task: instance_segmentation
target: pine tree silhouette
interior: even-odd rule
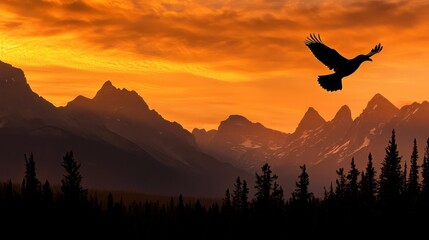
[[[231,195],[228,187],[225,193],[225,196],[223,200],[223,207],[227,210],[231,209],[232,208]]]
[[[373,206],[374,203],[375,205],[377,189],[378,186],[376,178],[376,173],[375,169],[373,165],[373,160],[372,155],[370,152],[368,155],[368,160],[367,164],[362,181],[361,188],[363,200],[364,204],[368,206]]]
[[[423,202],[425,203],[429,202],[429,138],[427,140],[427,145],[426,143],[424,157],[422,167],[422,187],[421,191],[422,197]],[[429,203],[427,204],[429,207]]]
[[[344,172],[344,168],[340,168],[336,171],[337,175],[336,184],[335,195],[337,200],[341,202],[343,202],[345,201],[346,193],[346,186],[347,182],[346,177]]]
[[[40,182],[37,178],[36,173],[36,168],[35,163],[32,152],[29,157],[28,160],[26,155],[24,155],[25,159],[25,168],[26,166],[25,175],[22,184],[22,192],[24,199],[30,202],[35,203],[40,200],[40,193],[41,191],[40,186]]]
[[[399,154],[397,145],[396,140],[395,131],[393,128],[391,138],[388,145],[385,150],[386,153],[381,169],[379,187],[379,192],[378,196],[381,204],[389,208],[394,206],[398,204],[401,196],[401,192],[403,188],[403,174],[401,171],[401,158],[402,158]]]
[[[237,177],[236,181],[234,185],[234,189],[232,197],[232,206],[235,211],[240,211],[242,207],[241,206],[241,201],[242,187],[242,183],[240,177]]]
[[[354,160],[354,158],[352,158],[351,162],[351,166],[347,176],[348,183],[347,184],[347,193],[349,200],[353,205],[357,204],[357,200],[359,191],[358,184],[358,178],[360,173],[358,169],[356,167]]]
[[[419,177],[418,176],[419,174],[418,169],[419,167],[417,163],[418,159],[418,155],[417,144],[416,139],[414,139],[413,149],[410,161],[410,170],[408,180],[408,189],[407,187],[408,193],[408,197],[412,200],[416,201],[418,196],[420,193]]]
[[[306,171],[306,166],[305,164],[301,166],[300,165],[301,173],[298,177],[298,181],[295,183],[296,187],[294,192],[292,194],[292,200],[298,203],[303,204],[307,204],[309,203],[312,196],[312,192],[311,194],[308,189],[309,185],[309,176],[307,172]]]
[[[63,162],[62,166],[66,172],[61,181],[62,185],[61,184],[61,189],[63,196],[63,200],[68,204],[74,204],[72,205],[84,203],[87,201],[87,190],[82,188],[81,183],[82,177],[80,173],[80,167],[81,165],[76,162],[73,155],[72,151],[67,152],[63,158]]]
[[[240,198],[241,207],[242,211],[247,211],[249,207],[249,199],[248,201],[249,188],[248,188],[246,180],[243,180],[242,185],[242,189],[241,193]]]

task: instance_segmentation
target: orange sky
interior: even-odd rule
[[[111,80],[116,87],[136,90],[152,108],[169,120],[179,122],[190,131],[195,127],[213,129],[230,114],[241,114],[268,127],[288,132],[293,132],[309,106],[315,107],[326,120],[330,120],[342,105],[347,104],[351,108],[353,117],[359,115],[370,98],[377,93],[381,93],[399,107],[411,102],[429,100],[429,3],[425,1],[360,1],[214,0],[6,0],[0,2],[0,59],[23,69],[33,90],[57,106],[64,105],[80,94],[91,98],[106,80]],[[363,63],[356,73],[343,79],[343,90],[334,93],[323,90],[317,83],[317,75],[330,74],[329,70],[313,56],[303,42],[310,33],[319,33],[325,43],[348,58],[367,53],[379,42],[384,46],[383,52],[372,57],[374,61]]]

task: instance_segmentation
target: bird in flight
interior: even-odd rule
[[[359,55],[352,59],[348,59],[339,54],[336,50],[329,47],[324,44],[321,39],[319,35],[311,34],[307,38],[304,43],[308,47],[318,60],[327,66],[330,70],[334,70],[334,74],[324,75],[318,76],[318,81],[321,86],[328,91],[336,91],[342,89],[342,78],[350,75],[355,72],[364,61],[372,61],[371,56],[380,52],[383,48],[380,43],[375,46],[368,54],[362,55],[364,54]]]

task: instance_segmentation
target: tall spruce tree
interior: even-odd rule
[[[401,186],[402,191],[401,191],[404,196],[408,194],[408,187],[407,170],[408,170],[407,167],[407,163],[405,160],[404,164],[404,168],[403,172],[401,176],[401,182],[402,188]]]
[[[336,184],[335,195],[337,200],[343,201],[345,200],[346,190],[346,186],[347,182],[346,177],[344,172],[344,168],[338,168],[340,169],[336,170],[337,175]]]
[[[331,181],[329,191],[327,197],[328,195],[328,200],[330,200],[330,201],[334,199],[335,195],[335,192],[334,191],[332,182]]]
[[[363,169],[360,173],[359,189],[361,193],[361,195],[363,195],[363,191],[365,187],[366,183],[365,175],[365,171]]]
[[[385,149],[385,156],[381,169],[379,187],[379,199],[381,203],[388,206],[392,206],[398,203],[401,196],[401,192],[403,185],[403,179],[401,169],[401,162],[402,156],[399,155],[398,149],[396,141],[395,131],[393,128],[391,138],[389,141],[388,145]]]
[[[375,169],[373,165],[373,160],[372,155],[370,152],[368,155],[368,160],[367,164],[362,181],[361,190],[364,203],[368,205],[372,205],[375,203],[377,190],[377,186],[376,173]]]
[[[80,173],[80,167],[81,165],[76,162],[72,151],[66,153],[64,157],[63,156],[63,161],[62,165],[66,173],[63,177],[61,181],[62,185],[61,184],[61,189],[63,196],[64,201],[68,203],[73,204],[83,203],[87,201],[87,190],[82,188],[81,183],[82,177]]]
[[[408,195],[410,198],[415,200],[419,194],[420,193],[420,189],[418,175],[419,174],[418,169],[419,167],[417,163],[418,159],[418,155],[417,144],[416,139],[414,139],[413,149],[412,154],[410,160],[410,170],[408,180],[408,185],[407,189],[408,191]]]
[[[425,202],[429,201],[429,137],[427,140],[427,144],[425,148],[424,159],[423,158],[422,171],[422,187],[421,192],[423,199],[424,203]]]
[[[248,193],[249,195],[249,188],[248,188],[246,180],[243,180],[242,185],[242,189],[240,197],[241,208],[244,212],[245,211],[249,208]]]
[[[237,211],[241,210],[241,197],[243,189],[242,188],[242,183],[240,177],[237,177],[236,181],[234,185],[234,188],[232,198],[232,205],[233,209]]]
[[[307,172],[306,171],[306,166],[305,164],[301,166],[300,165],[301,173],[298,177],[298,180],[295,185],[296,185],[295,191],[292,194],[292,200],[296,202],[304,204],[309,203],[312,196],[312,192],[311,194],[308,189],[309,183],[309,176]]]
[[[274,181],[278,178],[275,174],[273,175],[269,165],[267,163],[262,166],[262,173],[260,176],[257,172],[256,175],[256,182],[255,187],[256,191],[255,195],[256,199],[256,203],[260,206],[268,206],[270,203],[271,195]]]
[[[356,203],[359,191],[358,180],[358,178],[360,173],[358,169],[356,167],[354,160],[354,158],[352,158],[351,162],[351,166],[347,176],[348,183],[347,184],[347,194],[351,202]]]
[[[37,201],[40,199],[41,187],[40,181],[37,179],[35,162],[33,156],[32,152],[29,157],[28,160],[26,155],[24,155],[25,159],[25,175],[22,184],[22,192],[25,200],[32,201],[32,202]]]

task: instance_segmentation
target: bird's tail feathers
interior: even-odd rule
[[[342,88],[342,77],[341,77],[334,73],[334,74],[327,75],[323,75],[318,77],[318,81],[321,87],[322,87],[328,91],[334,91],[341,90]]]

